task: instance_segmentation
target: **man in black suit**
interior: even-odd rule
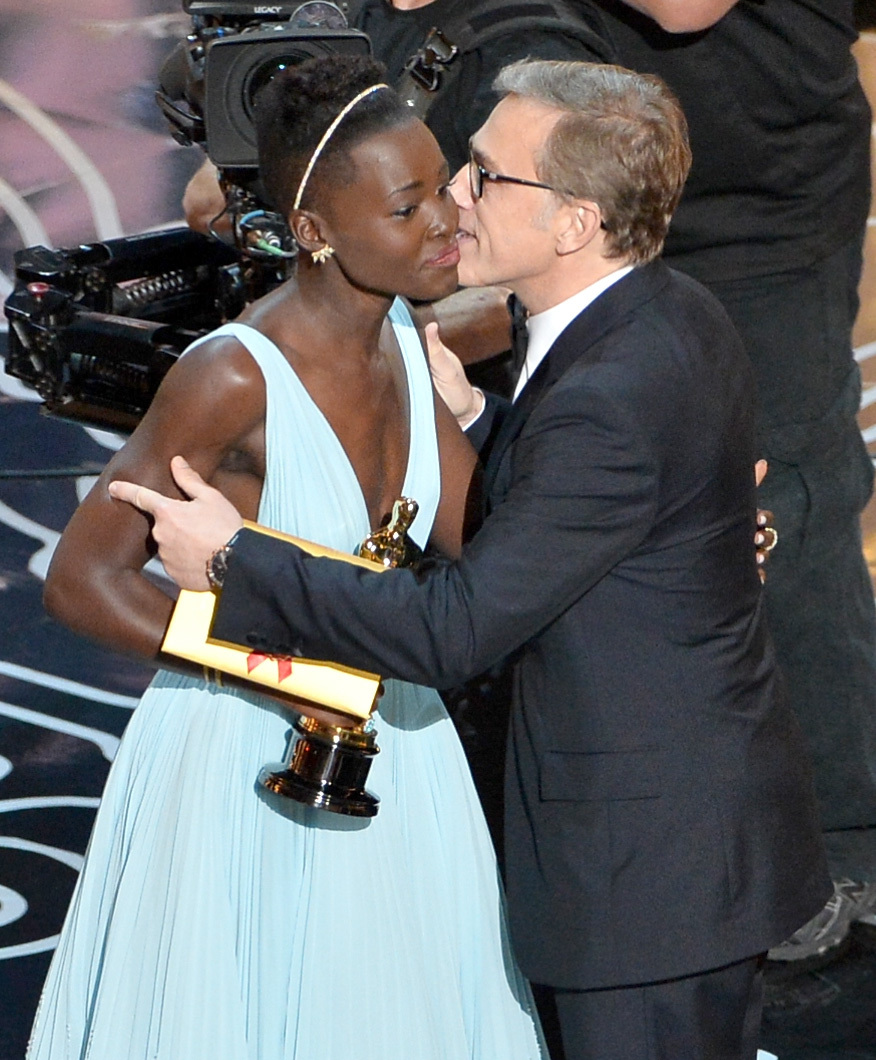
[[[242,530],[219,556],[227,565],[213,635],[271,653],[328,659],[439,687],[453,686],[513,654],[514,688],[506,789],[506,876],[513,943],[526,975],[554,990],[567,1060],[753,1060],[756,1051],[763,953],[820,910],[830,892],[804,747],[774,663],[754,556],[754,389],[750,365],[722,308],[701,286],[663,266],[657,257],[690,162],[683,116],[659,79],[589,64],[533,62],[512,65],[500,76],[501,101],[471,142],[472,159],[453,184],[460,211],[460,278],[467,284],[505,283],[529,310],[529,346],[521,390],[494,439],[485,472],[486,518],[458,561],[423,570],[369,573]],[[206,588],[205,560],[239,528],[240,517],[189,469],[177,467],[178,483],[196,502],[170,502],[130,484],[113,483],[111,492],[156,514],[155,534],[168,570],[187,588]]]

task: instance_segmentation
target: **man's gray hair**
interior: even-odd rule
[[[502,69],[493,86],[502,96],[513,95],[539,102],[563,112],[535,161],[538,178],[571,198],[592,201],[600,207],[609,255],[640,264],[655,258],[662,249],[669,222],[680,197],[691,161],[685,118],[676,99],[661,79],[615,66],[589,63],[542,60],[522,60]]]

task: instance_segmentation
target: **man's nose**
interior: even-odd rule
[[[452,179],[450,186],[451,194],[459,209],[471,209],[474,204],[469,176],[469,164],[466,163],[461,166]]]

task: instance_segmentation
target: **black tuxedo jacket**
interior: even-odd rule
[[[489,514],[459,561],[420,571],[371,573],[244,532],[233,550],[214,635],[267,651],[336,661],[440,688],[456,686],[513,653],[514,687],[507,767],[506,880],[513,942],[524,972],[535,981],[576,989],[646,982],[695,973],[761,952],[786,937],[821,908],[831,891],[822,851],[807,757],[775,664],[754,557],[753,379],[740,343],[719,304],[696,283],[656,263],[636,269],[597,299],[563,332],[503,423],[485,470]]]

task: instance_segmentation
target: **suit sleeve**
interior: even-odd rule
[[[327,660],[439,688],[453,687],[486,670],[545,628],[643,542],[653,522],[657,495],[657,460],[652,447],[638,430],[632,409],[599,393],[556,387],[534,412],[514,449],[512,487],[455,563],[438,563],[426,569],[370,572],[356,566],[309,556],[291,545],[243,531],[235,546],[213,628],[215,637],[272,653]]]
[[[478,453],[482,463],[487,463],[493,444],[506,417],[511,408],[511,403],[502,397],[485,391],[485,406],[481,414],[464,432],[469,441]]]

